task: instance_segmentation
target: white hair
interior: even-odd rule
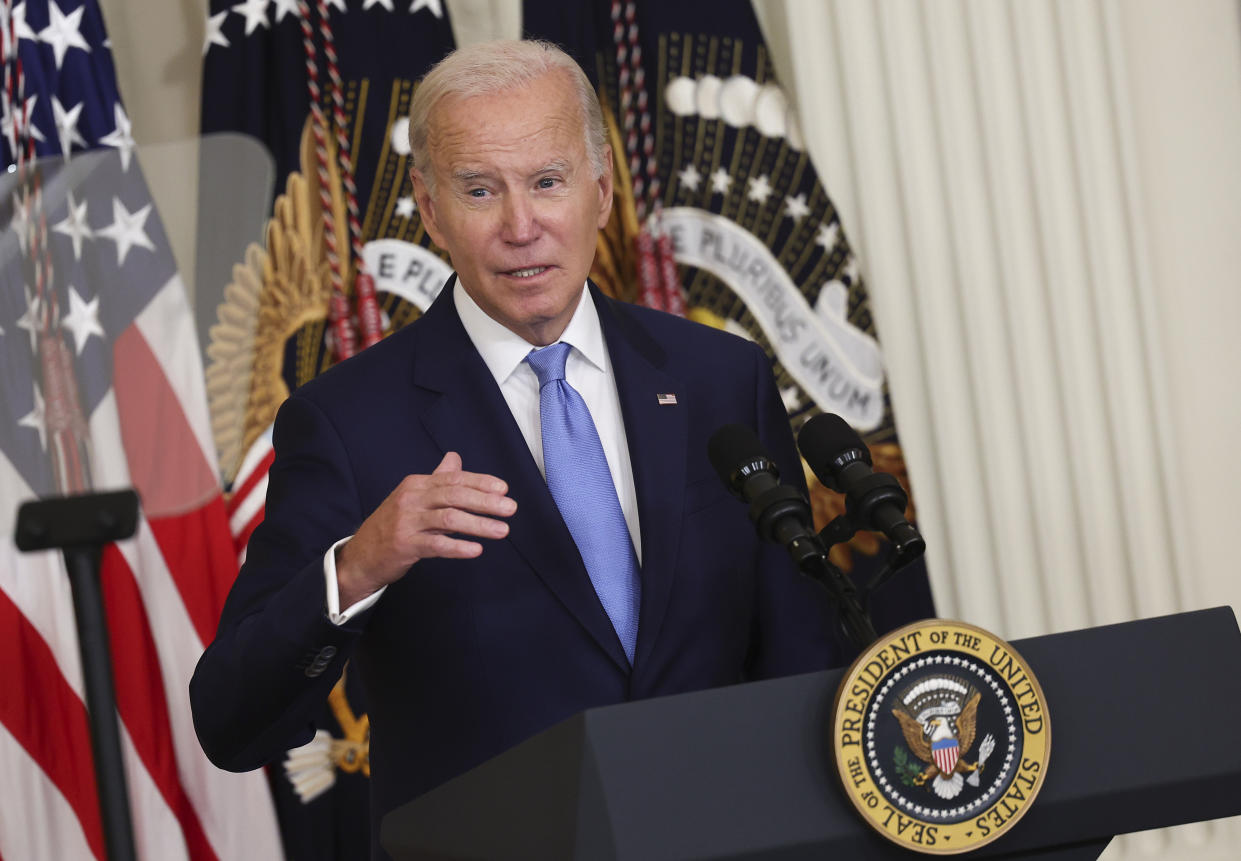
[[[607,168],[606,154],[608,142],[599,100],[583,70],[573,58],[551,42],[533,40],[497,40],[461,48],[448,55],[431,69],[416,88],[410,108],[409,139],[412,166],[420,171],[430,190],[435,190],[428,139],[430,114],[437,103],[445,97],[467,98],[504,93],[529,84],[549,74],[560,73],[568,75],[580,106],[583,121],[585,150],[590,159],[595,179],[601,177]]]

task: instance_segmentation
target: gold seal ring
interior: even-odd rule
[[[926,854],[958,854],[988,844],[1007,832],[1027,811],[1044,783],[1050,748],[1051,729],[1045,696],[1028,664],[1009,644],[981,628],[953,620],[933,619],[912,623],[880,638],[853,662],[838,688],[832,710],[833,750],[837,773],[847,796],[866,823],[886,838],[909,849]]]

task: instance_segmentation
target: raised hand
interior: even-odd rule
[[[457,536],[497,539],[507,536],[509,527],[502,518],[514,514],[517,503],[507,495],[507,483],[493,476],[462,471],[462,460],[456,452],[448,452],[430,475],[408,475],[360,526],[356,534],[337,551],[337,576],[340,605],[344,609],[402,577],[410,567],[423,558],[473,558],[483,553],[481,543]]]

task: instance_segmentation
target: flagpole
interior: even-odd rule
[[[18,511],[15,543],[22,552],[52,549],[62,550],[70,580],[78,633],[98,795],[108,861],[133,861],[136,857],[129,800],[121,749],[109,639],[100,578],[100,558],[103,545],[133,536],[137,524],[138,496],[133,490],[57,497],[24,503]]]

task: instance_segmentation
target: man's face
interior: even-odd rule
[[[607,223],[612,201],[611,155],[609,151],[603,175],[595,179],[585,146],[584,121],[567,74],[553,71],[528,85],[498,94],[468,98],[444,97],[430,113],[428,140],[431,164],[411,172],[420,213],[431,239],[449,253],[463,288],[487,314],[534,345],[554,343],[572,317],[594,257],[597,231]],[[422,172],[434,170],[435,194],[430,195]]]

